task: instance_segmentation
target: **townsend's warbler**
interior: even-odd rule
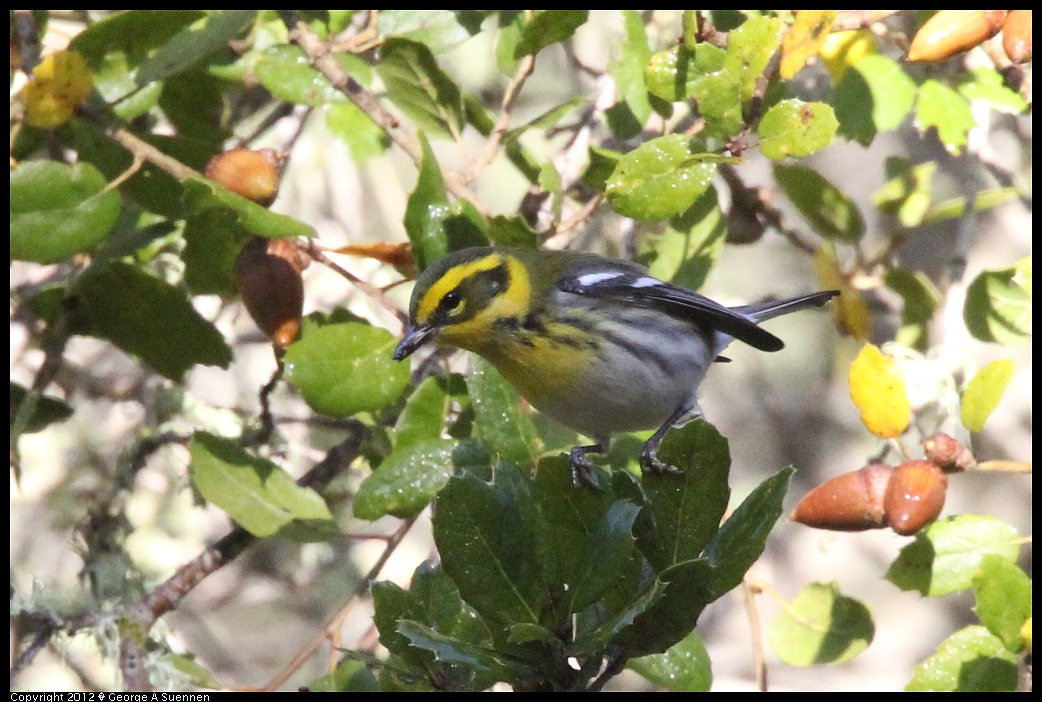
[[[613,433],[658,428],[645,445],[639,460],[643,471],[676,471],[656,456],[657,447],[668,429],[699,414],[696,391],[710,364],[734,338],[763,351],[779,351],[784,342],[757,325],[759,321],[828,302],[838,291],[818,292],[790,299],[729,308],[694,292],[651,277],[642,266],[591,254],[566,251],[526,251],[500,248],[470,248],[446,256],[430,265],[416,281],[410,304],[410,324],[392,357],[400,361],[428,342],[467,349],[485,358],[537,409],[571,429],[594,439],[597,444],[573,448],[570,455],[573,483],[592,482],[586,452],[606,452]]]

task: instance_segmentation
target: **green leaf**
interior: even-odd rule
[[[722,68],[693,83],[691,92],[697,101],[698,111],[705,119],[708,133],[724,138],[737,134],[743,126],[742,108],[755,95],[758,81],[763,80],[768,62],[780,44],[783,25],[779,19],[760,16],[750,18],[730,33]],[[695,56],[702,50],[698,48]]]
[[[834,106],[839,125],[838,134],[868,147],[877,133],[896,129],[910,112],[915,103],[918,88],[899,63],[890,58],[875,53],[861,59],[852,67],[844,72],[843,77],[833,93],[830,103]]]
[[[452,478],[439,495],[433,519],[434,538],[445,571],[456,584],[464,601],[488,620],[505,624],[518,623],[538,623],[547,596],[540,575],[540,566],[533,550],[533,544],[516,502],[499,486],[485,483],[471,473]],[[504,466],[496,470],[510,470]]]
[[[976,602],[975,610],[982,624],[1003,642],[1004,647],[1010,652],[1018,652],[1023,648],[1022,627],[1032,615],[1032,579],[1014,563],[995,555],[987,555],[981,561],[979,569],[972,581]]]
[[[380,61],[376,69],[386,85],[389,98],[410,117],[414,120],[420,129],[433,135],[448,138],[457,138],[461,134],[464,123],[463,103],[459,87],[439,66],[431,50],[426,45],[405,39],[392,37],[384,41],[380,51]]]
[[[975,68],[961,73],[957,91],[969,101],[983,100],[999,111],[1016,114],[1023,113],[1027,108],[1027,103],[1021,95],[1007,86],[1001,73],[994,68]]]
[[[398,630],[403,636],[407,637],[413,646],[433,653],[436,661],[463,666],[485,676],[507,682],[514,682],[517,678],[538,675],[540,671],[520,661],[504,656],[495,649],[477,645],[440,633],[417,622],[404,620],[399,623]]]
[[[183,71],[221,49],[227,49],[229,42],[237,36],[255,20],[257,10],[222,10],[210,14],[202,25],[184,29],[165,43],[148,59],[141,64],[138,70],[136,79],[139,85],[144,85],[167,78]]]
[[[1024,270],[1022,266],[998,270],[986,270],[979,274],[968,287],[964,311],[964,317],[968,330],[976,339],[1008,345],[1022,343],[1030,339],[1032,332],[1032,302],[1030,294],[1017,283],[1018,270]]]
[[[643,237],[638,260],[648,268],[653,276],[696,291],[702,287],[709,272],[722,252],[726,240],[727,228],[715,188],[711,186],[687,211],[670,219],[667,228],[661,234]]]
[[[968,384],[962,396],[962,424],[971,432],[982,432],[987,419],[997,406],[1014,373],[1014,362],[1010,359],[1001,359],[993,362],[981,369]]]
[[[1015,561],[1019,553],[1021,539],[1014,528],[997,519],[979,515],[960,515],[935,522],[917,534],[914,541],[903,549],[887,572],[887,579],[903,590],[917,590],[921,595],[938,596],[969,588],[983,558],[990,554],[995,554],[1011,562]]]
[[[70,48],[81,52],[94,69],[108,56],[117,52],[125,55],[128,61],[135,65],[149,56],[159,46],[164,44],[191,24],[205,16],[200,10],[154,10],[141,9],[137,10],[116,12],[86,26],[84,30],[73,39]]]
[[[1018,675],[1016,657],[1003,648],[1001,641],[982,626],[969,626],[957,632],[943,642],[935,653],[916,667],[912,678],[906,687],[906,691],[915,692],[938,691],[978,692],[1011,692],[1016,690]]]
[[[853,244],[860,240],[865,232],[865,224],[856,204],[844,193],[813,169],[800,165],[787,166],[774,164],[775,178],[785,193],[816,232],[826,239]]]
[[[820,102],[806,102],[795,99],[780,101],[770,108],[764,116],[758,128],[761,150],[765,157],[777,160],[789,157],[801,157],[809,155],[831,143],[839,125],[831,106]]]
[[[672,692],[707,692],[711,689],[712,681],[711,661],[702,639],[693,631],[681,641],[669,648],[666,652],[632,659],[627,663],[627,667],[635,671],[650,681]]]
[[[313,317],[306,317],[303,324],[301,339],[288,348],[284,360],[287,380],[300,390],[309,406],[319,413],[342,417],[365,411],[374,411],[387,406],[401,395],[409,381],[408,365],[395,363],[390,357],[396,342],[388,331],[362,322],[319,324]]]
[[[348,103],[348,98],[340,90],[333,86],[323,74],[313,67],[301,48],[295,45],[279,44],[258,54],[255,60],[254,71],[261,84],[278,99],[296,104],[315,107]],[[370,81],[371,68],[354,55],[337,53],[336,58],[346,72],[364,85]]]
[[[262,538],[280,533],[302,540],[325,540],[337,532],[336,524],[323,499],[312,489],[299,486],[290,475],[270,461],[251,455],[230,440],[198,431],[189,443],[192,484],[205,499],[224,510],[238,524],[255,536]]]
[[[576,30],[586,22],[589,10],[535,10],[532,19],[524,24],[514,50],[514,58],[518,59],[530,54],[534,54],[546,47],[569,38],[573,35]]]
[[[467,388],[475,411],[474,427],[476,436],[481,439],[492,453],[525,469],[535,465],[538,454],[536,442],[536,433],[530,418],[522,409],[516,392],[488,362],[473,354],[469,360],[469,368],[466,377]]]
[[[307,685],[307,689],[312,692],[350,692],[373,693],[379,691],[379,685],[375,677],[362,661],[345,658],[337,664],[334,671],[318,678]]]
[[[449,252],[473,246],[488,245],[488,240],[484,230],[485,226],[480,215],[468,201],[460,199],[453,205],[449,204],[447,192],[440,167],[425,137],[421,133],[420,137],[423,153],[417,183],[407,202],[404,223],[418,267],[422,270]]]
[[[633,524],[641,507],[627,500],[619,500],[612,504],[586,540],[586,549],[573,580],[568,581],[566,612],[577,613],[598,601],[618,580],[621,574],[626,572],[625,564],[633,557],[635,540],[632,534]]]
[[[574,582],[578,580],[588,558],[609,555],[590,553],[591,534],[607,526],[603,523],[613,503],[613,497],[609,492],[589,489],[576,489],[572,484],[568,455],[558,455],[540,460],[531,490],[539,509],[529,522],[533,532],[533,547],[538,556],[544,576],[544,581],[562,589],[572,590]],[[627,540],[620,536],[629,554],[633,552]],[[562,608],[562,617],[572,613],[566,608]],[[620,564],[613,576],[620,576],[622,568]]]
[[[651,562],[660,570],[679,563],[697,559],[718,530],[730,496],[728,481],[730,458],[728,443],[709,422],[697,420],[667,434],[659,452],[659,458],[682,471],[680,476],[667,474],[646,474],[642,481],[648,505],[647,516],[654,525],[653,536],[642,541],[642,550]]]
[[[10,258],[45,264],[60,262],[80,252],[88,251],[103,240],[113,227],[121,210],[121,197],[115,190],[106,190],[107,183],[103,175],[89,163],[79,163],[72,166],[50,161],[26,162],[12,172],[10,178]]]
[[[930,79],[924,82],[920,88],[916,108],[914,124],[919,131],[924,133],[931,128],[936,129],[938,137],[946,149],[953,154],[960,154],[967,141],[967,132],[977,125],[969,105],[966,99],[953,89],[935,80]]]
[[[707,43],[701,43],[692,48],[682,44],[665,51],[654,54],[647,63],[644,77],[648,92],[655,97],[670,103],[683,101],[705,93],[704,81],[723,69],[726,54],[725,50]]]
[[[807,586],[788,604],[774,621],[768,634],[770,644],[781,660],[789,665],[802,666],[843,663],[852,659],[865,650],[874,638],[874,625],[870,611],[861,601],[842,595],[836,582],[829,584],[815,583]]]
[[[447,191],[439,165],[426,139],[421,132],[420,137],[423,153],[416,185],[408,200],[404,217],[404,225],[410,240],[417,265],[421,271],[450,251],[442,229],[442,223],[450,208]]]
[[[449,395],[436,377],[429,377],[420,383],[409,397],[395,424],[393,438],[395,449],[401,449],[422,441],[440,439],[445,431],[449,406]]]
[[[939,202],[932,206],[923,217],[922,224],[935,224],[950,219],[962,217],[967,212],[967,198],[959,196]],[[1004,203],[1021,197],[1021,191],[1014,187],[1008,187],[980,191],[975,194],[972,208],[974,212],[982,212]]]
[[[454,439],[428,439],[397,448],[384,460],[376,471],[362,482],[358,489],[353,502],[353,513],[358,518],[372,521],[388,514],[404,519],[410,518],[420,513],[446,484],[454,472],[453,453],[459,442]]]
[[[109,340],[128,353],[135,355],[165,377],[177,381],[195,364],[212,365],[226,368],[232,359],[231,350],[218,330],[197,313],[183,292],[132,265],[121,263],[111,263],[98,268],[93,266],[78,280],[76,289],[81,307],[90,323],[90,334]]]
[[[622,632],[618,639],[632,657],[637,657],[664,652],[689,635],[694,628],[701,613],[707,605],[715,599],[712,589],[714,578],[711,565],[703,558],[673,565],[660,573],[657,581],[649,589],[658,591],[648,607],[634,617],[633,624]]]
[[[392,144],[387,134],[356,106],[350,103],[340,103],[326,106],[326,121],[331,133],[342,141],[347,147],[354,161],[361,167],[370,157],[381,155]]]
[[[239,253],[252,235],[241,226],[235,213],[222,208],[206,210],[189,218],[185,223],[183,233],[185,246],[181,256],[185,266],[184,281],[193,294],[207,294],[230,295],[235,294],[234,263]]]
[[[23,429],[20,433],[34,433],[42,430],[50,424],[63,421],[73,414],[73,409],[64,401],[39,394],[34,401],[35,406]],[[25,387],[11,381],[10,386],[10,415],[12,428],[19,409],[31,394]]]
[[[791,468],[786,468],[761,483],[732,513],[722,525],[706,549],[706,554],[713,569],[714,584],[713,599],[719,597],[740,584],[745,574],[762,554],[768,535],[782,513],[782,505],[792,475],[795,471]]]
[[[620,102],[608,110],[608,118],[615,108],[623,108],[630,123],[636,128],[632,136],[639,132],[652,112],[644,79],[645,68],[651,57],[642,17],[638,10],[621,10],[625,37],[619,44],[618,55],[609,65],[609,72],[614,78]],[[613,132],[618,134],[620,130],[613,128]]]
[[[312,226],[290,216],[275,212],[235,193],[207,178],[193,176],[182,182],[191,201],[191,205],[197,213],[213,208],[226,208],[236,213],[243,228],[259,236],[268,238],[309,237],[317,236],[315,230]]]
[[[606,194],[613,208],[619,214],[641,220],[662,220],[682,212],[690,207],[710,186],[717,163],[736,163],[735,159],[699,152],[696,140],[681,134],[673,134],[647,141],[632,151],[622,156],[606,184]]]
[[[902,226],[908,228],[920,225],[929,211],[932,191],[931,182],[938,163],[931,161],[915,165],[903,157],[887,157],[886,164],[887,182],[872,195],[872,202],[882,212],[896,214]]]
[[[940,302],[940,294],[925,273],[903,268],[891,268],[886,271],[883,279],[886,286],[898,294],[902,299],[903,303],[901,319],[902,325],[895,336],[895,341],[905,346],[919,350],[925,353],[927,348],[929,325]]]
[[[385,37],[394,36],[403,37],[425,44],[436,54],[444,53],[458,46],[476,34],[480,28],[483,11],[465,10],[413,10],[380,10],[377,20],[377,28],[380,35]]]

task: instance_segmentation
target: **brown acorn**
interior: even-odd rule
[[[973,469],[977,463],[972,453],[963,445],[951,436],[944,433],[938,432],[921,442],[928,460],[947,472],[961,472]]]
[[[1008,11],[967,10],[940,10],[925,23],[916,34],[909,48],[908,59],[914,61],[939,62],[973,48],[989,38],[994,36],[1001,30]]]
[[[306,259],[297,247],[295,241],[287,239],[269,239],[254,237],[239,253],[235,262],[234,271],[236,283],[248,312],[260,328],[271,339],[277,351],[282,351],[298,337],[301,324],[303,304],[303,284],[301,271],[306,265]]]
[[[1032,60],[1032,10],[1011,10],[1008,15],[1003,26],[1003,47],[1007,56],[1015,63],[1025,63]]]
[[[232,191],[265,207],[271,205],[277,197],[280,185],[279,167],[282,160],[281,155],[271,149],[252,150],[245,148],[236,148],[218,154],[211,159],[205,170],[205,175]]]
[[[927,461],[908,461],[895,468],[888,485],[884,499],[884,505],[887,522],[894,531],[902,535],[912,535],[937,518],[944,507],[948,479],[944,472],[935,464]]]
[[[885,514],[884,499],[894,469],[890,466],[879,464],[870,464],[856,471],[843,474],[816,487],[803,498],[791,516],[792,520],[814,528],[827,529],[837,531],[860,531],[885,527],[887,523]]]

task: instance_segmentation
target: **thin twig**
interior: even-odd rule
[[[854,11],[843,11],[838,14],[834,20],[830,31],[835,32],[862,29],[866,28],[889,17],[904,11],[901,10],[856,10]]]
[[[364,293],[393,315],[404,325],[408,322],[407,315],[386,297],[383,290],[360,278],[345,269],[327,256],[325,252],[317,246],[314,241],[310,241],[307,252],[313,259],[320,262],[344,277]]]
[[[418,165],[423,161],[423,151],[418,137],[383,106],[375,95],[367,90],[345,71],[335,57],[329,44],[321,39],[302,21],[296,21],[292,11],[279,11],[289,31],[289,39],[303,50],[311,63],[336,89],[342,93],[358,107],[379,127]],[[442,171],[446,186],[456,197],[470,201],[483,216],[489,212],[476,195],[467,185],[466,181],[460,174],[450,171]]]
[[[497,153],[511,116],[516,101],[527,79],[533,73],[535,65],[535,55],[531,54],[524,57],[519,63],[516,71],[507,87],[502,101],[500,114],[490,134],[484,150],[478,159],[470,166],[467,176],[468,181],[475,179],[485,167],[491,163]]]
[[[417,516],[404,521],[398,529],[388,540],[383,552],[340,609],[329,621],[279,673],[263,687],[261,691],[274,691],[280,686],[310,658],[326,640],[330,639],[331,634],[339,629],[350,610],[358,599],[368,590],[371,584],[377,577],[393,553],[416,521]]]
[[[750,630],[750,635],[753,652],[753,659],[758,690],[762,692],[768,692],[768,684],[766,658],[764,654],[762,638],[762,630],[758,610],[756,605],[755,596],[760,590],[759,586],[754,584],[747,579],[743,577],[743,597]]]

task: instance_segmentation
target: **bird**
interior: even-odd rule
[[[676,473],[677,469],[657,457],[658,446],[669,429],[701,415],[697,391],[710,366],[734,339],[767,353],[782,350],[784,341],[758,325],[763,321],[808,308],[823,306],[840,292],[831,290],[729,308],[693,291],[656,278],[638,264],[590,253],[565,250],[526,250],[496,247],[473,247],[455,251],[433,262],[417,279],[410,301],[408,326],[391,357],[399,362],[427,345],[466,349],[486,359],[535,409],[596,443],[571,448],[569,459],[573,485],[594,484],[589,453],[606,453],[613,434],[656,428],[643,447],[639,461],[643,473]]]

